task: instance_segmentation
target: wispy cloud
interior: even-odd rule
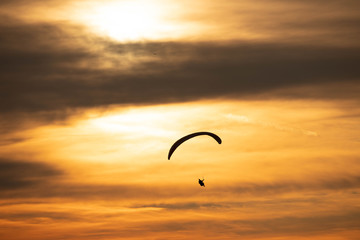
[[[264,127],[268,127],[276,129],[281,131],[294,132],[304,134],[304,135],[317,137],[319,135],[317,132],[303,129],[302,128],[287,126],[275,123],[251,119],[245,116],[241,115],[228,114],[224,116],[227,118],[227,119],[241,123],[258,125]]]
[[[116,184],[83,183],[72,180],[64,181],[64,179],[71,179],[71,176],[54,166],[48,164],[31,162],[24,162],[8,160],[1,160],[0,180],[1,180],[0,188],[2,189],[0,196],[3,199],[17,199],[21,198],[34,199],[51,199],[49,198],[66,199],[105,200],[110,201],[130,199],[153,199],[164,200],[176,197],[185,199],[199,194],[198,188],[192,188],[190,191],[188,186],[170,184],[158,186],[143,184],[122,183]],[[206,190],[209,196],[217,196],[220,192],[224,195],[235,195],[272,196],[279,193],[306,192],[349,190],[360,188],[360,176],[348,174],[338,174],[334,176],[326,178],[313,176],[309,177],[305,180],[283,179],[265,182],[258,180],[220,184],[222,185],[217,184]],[[182,205],[140,205],[144,207],[175,208],[181,209],[207,207],[220,207],[220,205],[203,205],[196,203],[185,203]]]

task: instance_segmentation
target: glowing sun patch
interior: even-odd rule
[[[115,1],[104,3],[97,5],[92,9],[90,14],[86,14],[85,19],[86,22],[98,31],[114,39],[121,41],[136,41],[146,39],[159,39],[173,36],[178,31],[180,31],[179,26],[174,22],[167,20],[166,15],[171,14],[170,9],[164,5],[157,2],[149,1],[138,1],[135,0],[131,1]]]

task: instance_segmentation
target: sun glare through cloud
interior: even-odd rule
[[[133,240],[156,239],[182,240],[189,239],[224,240],[360,240],[360,96],[360,30],[360,0],[281,1],[155,0],[0,0],[0,240]]]
[[[80,17],[76,16],[75,18],[80,18],[85,24],[89,26],[97,32],[119,41],[137,41],[148,40],[171,39],[190,34],[195,29],[195,24],[185,23],[184,22],[180,23],[177,17],[180,6],[175,4],[171,5],[172,2],[135,0],[133,1],[110,1],[94,4],[90,4],[88,10],[79,14]]]

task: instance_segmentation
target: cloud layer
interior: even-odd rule
[[[120,104],[139,104],[162,103],[215,98],[233,98],[242,99],[261,94],[273,97],[293,97],[285,93],[277,94],[273,90],[315,85],[320,90],[318,97],[356,97],[348,93],[340,94],[321,92],[320,86],[335,83],[340,85],[345,82],[357,89],[359,84],[360,71],[357,66],[360,59],[360,47],[338,47],[299,45],[268,43],[232,42],[227,44],[211,43],[183,43],[179,42],[122,44],[93,39],[104,50],[98,51],[86,48],[88,43],[78,45],[75,38],[58,26],[50,24],[24,24],[0,25],[2,34],[1,43],[1,97],[0,111],[4,113],[18,111],[31,112],[61,110],[72,108],[82,108]],[[295,97],[304,98],[309,96],[308,92],[298,92]],[[114,65],[110,68],[98,67],[100,63]],[[131,53],[131,60],[127,56]]]

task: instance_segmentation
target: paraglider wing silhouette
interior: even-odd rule
[[[173,153],[177,148],[179,146],[184,142],[194,137],[196,137],[202,135],[207,135],[212,137],[213,138],[220,144],[222,143],[222,139],[221,141],[220,137],[213,133],[209,132],[197,132],[185,136],[176,141],[171,147],[168,154],[168,160],[170,160],[170,158]]]

